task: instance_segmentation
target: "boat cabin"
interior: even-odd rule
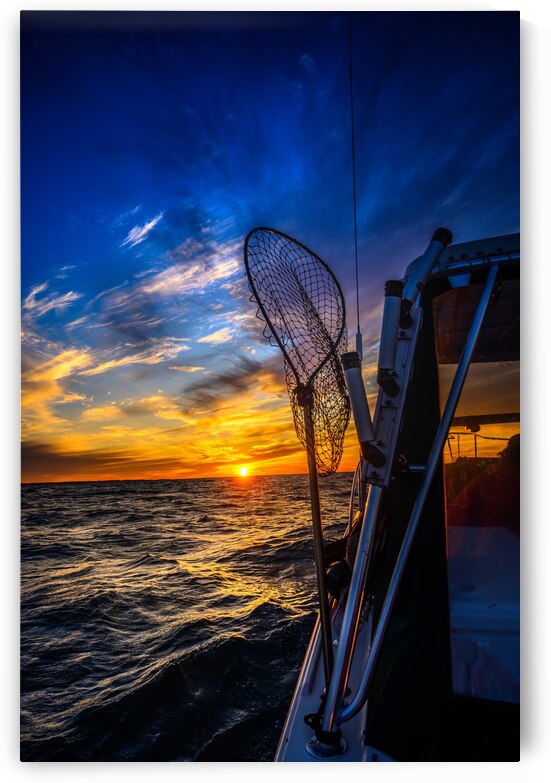
[[[385,469],[362,461],[356,473],[350,524],[338,558],[338,547],[326,550],[326,566],[348,574],[331,598],[332,633],[335,662],[330,682],[324,682],[319,621],[300,675],[276,757],[277,761],[387,761],[502,761],[519,759],[519,504],[520,482],[519,326],[519,235],[511,235],[445,247],[421,288],[409,325],[403,318],[399,328],[395,377],[401,392],[392,398],[381,387],[373,422],[380,444],[390,444]],[[418,266],[418,260],[407,269],[404,283]]]

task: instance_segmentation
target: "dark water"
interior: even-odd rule
[[[78,483],[23,486],[22,493],[22,586],[21,751],[23,760],[272,760],[315,617],[315,576],[313,571],[307,478],[303,476],[208,480]],[[346,521],[351,474],[339,474],[321,481],[322,503],[327,534],[336,538]]]

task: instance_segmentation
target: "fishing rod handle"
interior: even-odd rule
[[[360,448],[363,457],[371,464],[378,467],[385,463],[384,456],[374,443],[375,439],[375,434],[366,395],[365,388],[361,372],[361,361],[358,353],[354,351],[343,354],[341,360],[348,390]]]

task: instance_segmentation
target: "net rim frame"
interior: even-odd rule
[[[297,388],[302,384],[292,361],[273,327],[260,298],[249,267],[248,254],[249,241],[256,232],[267,232],[281,237],[294,243],[320,263],[329,274],[336,286],[342,303],[343,312],[341,329],[335,343],[331,338],[332,348],[324,359],[313,372],[304,386],[308,387],[334,354],[336,357],[336,348],[343,336],[346,326],[346,307],[345,298],[341,286],[332,270],[325,261],[303,243],[286,233],[266,226],[257,226],[249,231],[246,237],[244,247],[244,264],[251,291],[258,305],[264,319],[283,354],[286,361],[292,370],[296,380]]]

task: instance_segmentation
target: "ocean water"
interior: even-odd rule
[[[21,684],[21,756],[23,760],[111,761],[124,760],[268,761],[272,760],[315,618],[316,599],[307,476],[295,476],[166,481],[133,481],[26,485],[22,487]],[[347,519],[351,474],[339,474],[320,480],[326,535],[334,538],[343,532]]]

